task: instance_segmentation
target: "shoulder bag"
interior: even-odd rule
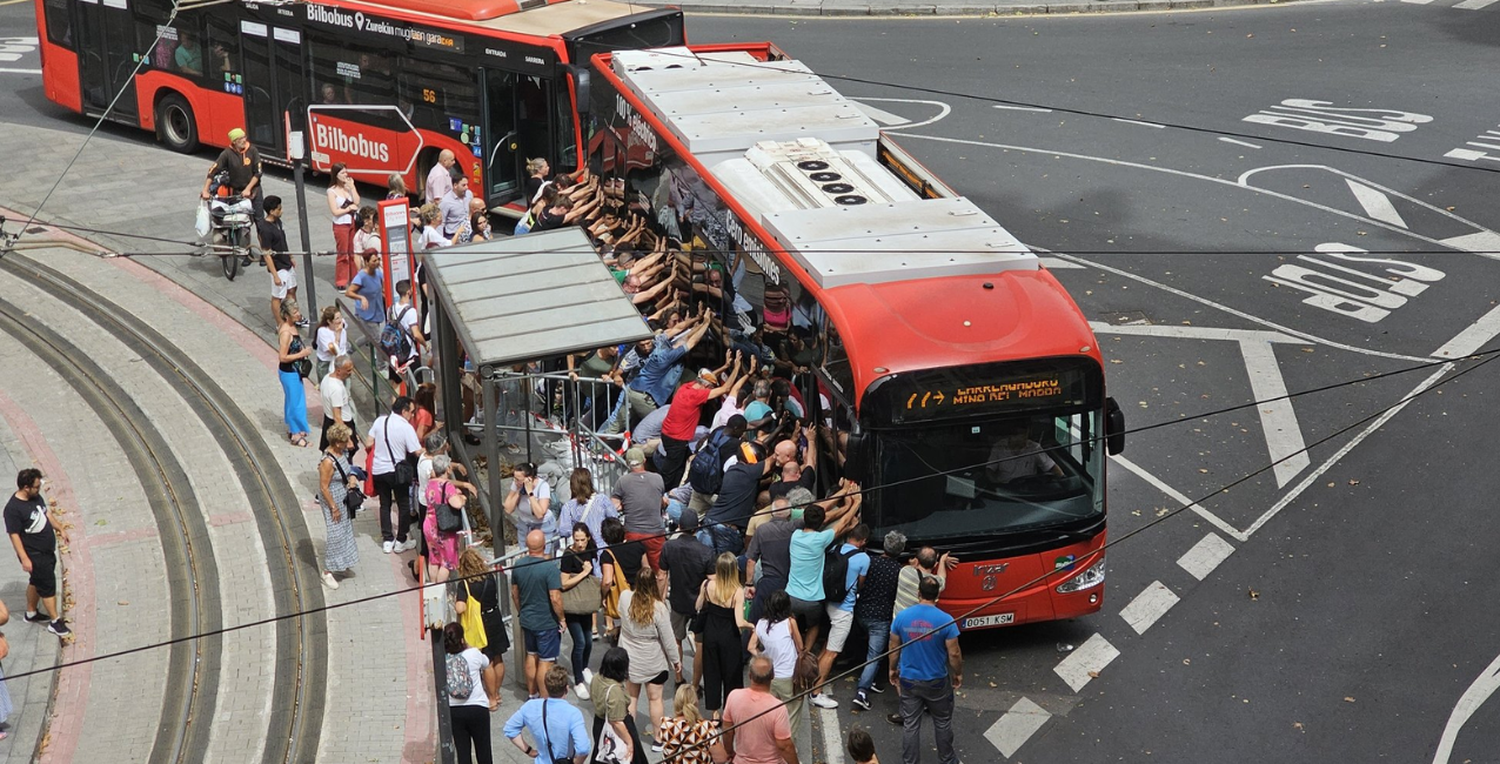
[[[443,481],[439,500],[431,509],[435,514],[436,527],[439,532],[451,534],[460,532],[463,527],[463,518],[460,510],[453,508],[449,502],[454,486],[451,482]]]
[[[542,713],[543,733],[544,743],[547,747],[547,757],[555,764],[573,764],[573,759],[572,755],[560,757],[555,756],[550,741],[550,732],[548,728],[547,715],[546,716],[550,698],[542,697]],[[569,744],[568,750],[572,750],[571,740],[572,741],[571,733],[567,737]]]
[[[346,494],[343,508],[352,521],[357,515],[357,511],[362,507],[366,497],[358,487],[348,488],[348,475],[343,468],[338,459],[325,454],[325,458],[330,459],[334,465],[340,476],[341,482],[346,488]]]
[[[597,764],[628,764],[633,758],[633,753],[628,750],[622,737],[615,731],[606,711],[604,715],[604,723],[595,745],[595,753],[592,760]],[[601,709],[606,708],[609,695],[619,684],[612,684],[606,691],[605,699],[599,703]]]
[[[630,588],[617,557],[613,550],[605,550],[609,554],[613,572],[612,586],[609,592],[603,596],[603,604],[605,612],[608,617],[617,619],[620,617],[619,602],[622,592]]]
[[[483,623],[480,603],[471,591],[470,582],[466,580],[463,584],[464,601],[466,606],[464,612],[459,619],[463,630],[465,642],[471,647],[482,650],[488,646],[487,632]]]
[[[396,414],[387,414],[384,423],[385,444],[388,456],[392,462],[396,482],[403,486],[410,485],[415,478],[415,468],[408,459],[396,460],[389,438],[389,419]]]
[[[579,615],[588,615],[597,612],[600,607],[602,598],[602,590],[600,579],[590,573],[585,575],[583,579],[572,587],[563,591],[562,596],[563,609],[565,614]]]

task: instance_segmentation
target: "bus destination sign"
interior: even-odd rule
[[[977,385],[969,385],[916,391],[911,393],[905,403],[905,409],[909,411],[934,408],[942,406],[956,407],[985,406],[995,407],[1044,405],[1062,400],[1066,394],[1061,374],[1049,374],[1026,379]]]

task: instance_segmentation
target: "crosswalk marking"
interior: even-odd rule
[[[1217,534],[1210,531],[1207,535],[1186,552],[1177,562],[1179,566],[1200,581],[1204,579],[1225,559],[1234,552],[1234,547]]]
[[[1100,634],[1095,633],[1054,668],[1054,673],[1064,680],[1075,693],[1079,691],[1120,654],[1119,650]]]
[[[1177,594],[1159,581],[1154,581],[1120,611],[1120,615],[1138,635],[1142,635],[1158,620],[1180,600]]]
[[[1007,758],[1012,757],[1027,740],[1047,722],[1051,714],[1030,699],[1022,697],[985,732],[985,737]]]
[[[1480,10],[1498,1],[1496,0],[1465,0],[1453,6],[1455,9],[1474,10]]]

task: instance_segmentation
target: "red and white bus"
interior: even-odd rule
[[[579,65],[601,50],[683,44],[682,14],[675,10],[648,10],[609,0],[393,0],[381,3],[338,0],[317,3],[185,2],[170,27],[171,0],[35,0],[45,91],[49,100],[91,117],[104,113],[117,92],[124,92],[109,114],[110,119],[152,131],[170,148],[188,153],[202,144],[225,146],[229,129],[242,126],[267,162],[288,161],[288,128],[305,131],[313,169],[322,171],[341,161],[362,181],[381,184],[392,170],[402,173],[407,187],[419,193],[440,150],[452,150],[477,194],[497,206],[520,196],[527,158],[547,158],[554,169],[572,169],[582,146],[576,114],[580,97],[587,101],[589,74]]]
[[[960,558],[940,602],[950,614],[963,614],[1015,589],[1015,593],[962,618],[965,629],[1078,617],[1101,608],[1104,574],[1106,453],[1123,448],[1123,416],[1106,396],[1101,356],[1089,325],[1069,295],[1030,251],[971,201],[953,192],[880,131],[878,125],[811,70],[768,44],[677,47],[597,55],[586,131],[590,169],[638,211],[693,253],[709,253],[728,275],[728,323],[749,332],[752,347],[774,328],[796,333],[811,372],[802,376],[808,413],[835,431],[824,443],[825,482],[842,474],[869,486],[863,512],[875,543],[891,529]]]

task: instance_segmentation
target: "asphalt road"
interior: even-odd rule
[[[1110,473],[1112,547],[1105,609],[1090,619],[966,635],[967,680],[958,704],[958,745],[966,761],[1491,761],[1500,749],[1500,700],[1488,701],[1500,647],[1499,583],[1487,574],[1500,524],[1488,498],[1500,491],[1494,460],[1496,366],[1440,365],[1450,357],[1497,344],[1500,327],[1500,213],[1492,205],[1500,170],[1493,74],[1500,66],[1500,4],[1433,2],[1313,2],[1230,11],[995,20],[692,18],[694,41],[772,40],[859,99],[921,160],[1032,246],[1057,254],[1052,263],[1097,328],[1110,365],[1109,386],[1134,426],[1173,423],[1134,435]],[[79,130],[42,99],[37,77],[0,71],[0,119]],[[899,757],[899,735],[877,715],[853,713],[842,685],[837,722],[869,725],[887,762]],[[0,37],[32,35],[25,5],[0,7]],[[1255,407],[1246,403],[1345,382],[1358,383]]]

